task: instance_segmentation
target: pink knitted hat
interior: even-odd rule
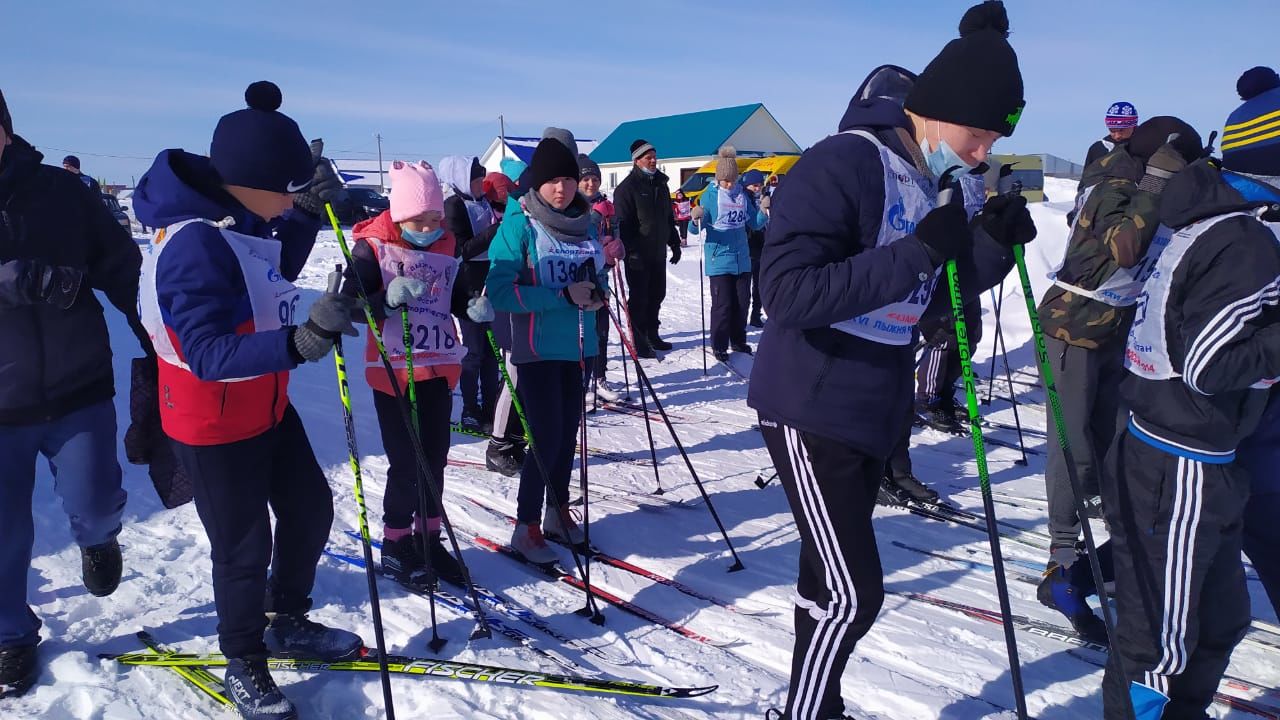
[[[430,211],[443,212],[443,193],[441,185],[434,170],[427,162],[407,163],[397,160],[392,163],[389,174],[391,184],[390,201],[391,218],[395,223],[411,219]]]

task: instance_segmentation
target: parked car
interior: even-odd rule
[[[390,207],[388,198],[371,189],[348,187],[333,204],[334,211],[341,223],[351,225],[375,217]]]
[[[115,196],[105,193],[101,195],[103,202],[111,212],[114,218],[128,231],[132,234],[132,227],[130,219],[127,213],[125,213]]]
[[[784,176],[796,163],[801,155],[776,155],[756,160],[747,170],[759,170],[764,176],[766,186],[774,176],[779,177],[779,183]]]

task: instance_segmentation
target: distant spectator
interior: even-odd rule
[[[64,158],[62,163],[63,169],[77,176],[82,183],[89,189],[94,192],[96,198],[102,193],[99,183],[92,177],[81,172],[81,163],[78,157],[73,155],[69,155]]]
[[[691,218],[692,203],[686,196],[682,190],[677,190],[673,204],[673,209],[677,228],[679,232],[682,247],[687,247],[687,240],[688,228]]]
[[[1124,101],[1118,101],[1109,107],[1105,116],[1105,122],[1108,132],[1108,136],[1095,142],[1088,150],[1085,161],[1085,166],[1091,165],[1095,160],[1112,151],[1118,146],[1127,144],[1139,122],[1139,116],[1133,105]]]

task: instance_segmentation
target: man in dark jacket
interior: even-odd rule
[[[752,284],[751,289],[750,325],[757,328],[763,328],[764,324],[761,314],[762,304],[759,279],[760,269],[760,258],[763,248],[765,232],[763,228],[757,230],[748,225],[747,230],[749,255],[751,263]],[[771,197],[763,192],[764,176],[760,170],[750,170],[741,177],[741,183],[756,201],[760,208],[767,213],[772,203]]]
[[[669,247],[671,264],[677,264],[681,257],[681,247],[666,175],[657,170],[656,148],[645,140],[639,139],[630,144],[634,170],[615,188],[614,203],[621,240],[626,250],[625,272],[629,294],[628,307],[636,351],[642,357],[655,358],[654,350],[670,351],[672,345],[659,336],[659,312],[666,293],[666,272],[664,267]]]
[[[1221,165],[1211,160],[1197,160],[1169,179],[1160,199],[1159,221],[1172,233],[1141,293],[1125,351],[1126,378],[1122,386],[1123,399],[1132,412],[1108,455],[1103,504],[1114,550],[1117,635],[1104,678],[1104,717],[1108,720],[1128,719],[1131,701],[1139,718],[1202,718],[1212,701],[1235,648],[1250,624],[1250,598],[1241,561],[1250,483],[1235,455],[1242,441],[1255,431],[1280,372],[1280,142],[1258,128],[1280,113],[1280,89],[1252,96],[1227,119]]]
[[[69,155],[63,159],[62,165],[64,170],[71,173],[77,177],[86,188],[93,192],[95,197],[99,197],[102,193],[99,183],[92,177],[81,172],[81,162],[77,156]]]
[[[116,222],[97,194],[88,192],[75,175],[41,163],[43,155],[14,133],[11,117],[0,94],[0,466],[6,468],[0,486],[0,696],[23,693],[37,678],[35,654],[40,622],[25,603],[34,533],[31,504],[38,454],[46,456],[55,478],[54,488],[70,520],[72,536],[81,548],[84,586],[94,595],[105,596],[115,591],[121,577],[121,556],[117,539],[126,498],[116,457],[116,423],[111,349],[103,310],[93,291],[98,290],[139,329],[136,317],[141,254],[129,234]]]
[[[878,72],[854,98],[839,126],[841,132],[810,147],[788,175],[786,191],[776,197],[763,251],[761,277],[765,309],[769,316],[753,369],[747,402],[758,411],[762,434],[786,490],[801,538],[791,685],[785,717],[800,720],[841,717],[840,679],[855,644],[871,627],[883,601],[883,579],[871,518],[885,463],[911,411],[913,350],[917,320],[930,305],[944,261],[956,259],[964,297],[972,298],[997,283],[1012,265],[1012,246],[1034,239],[1035,229],[1022,197],[995,196],[971,223],[956,192],[950,203],[937,207],[939,177],[984,161],[996,139],[1012,134],[1023,107],[1023,86],[1016,55],[1007,42],[1008,21],[1001,2],[988,2],[972,8],[961,22],[961,36],[947,45],[910,86],[904,106],[870,87]]]

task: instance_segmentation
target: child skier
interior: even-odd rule
[[[578,154],[578,162],[580,173],[579,191],[591,206],[592,222],[596,225],[597,233],[605,252],[606,265],[602,271],[607,277],[617,262],[625,256],[625,251],[617,234],[617,222],[613,204],[600,192],[601,172],[599,166],[585,154]],[[598,342],[597,354],[592,367],[593,382],[588,390],[588,405],[594,406],[597,398],[604,401],[615,402],[622,396],[610,385],[606,377],[610,315],[607,308],[602,308],[596,315],[596,334]]]
[[[317,140],[310,149],[293,120],[277,111],[282,100],[278,87],[266,81],[252,84],[245,95],[249,107],[223,116],[215,129],[208,158],[175,149],[162,151],[138,185],[133,205],[143,223],[158,229],[144,271],[140,299],[143,321],[158,353],[162,425],[194,486],[196,508],[211,545],[214,593],[220,648],[228,658],[225,683],[235,707],[250,720],[288,720],[297,714],[268,674],[267,654],[335,660],[357,657],[363,644],[356,634],[323,626],[306,618],[316,567],[328,537],[333,514],[331,492],[287,392],[290,370],[302,362],[321,360],[344,335],[357,335],[349,319],[355,304],[342,295],[325,293],[312,304],[306,322],[297,326],[299,293],[291,283],[303,267],[320,228],[323,205],[341,188]],[[268,510],[277,518],[274,538]]]
[[[1125,365],[1130,374],[1120,386],[1131,415],[1108,455],[1103,507],[1111,532],[1116,578],[1117,639],[1104,679],[1105,718],[1127,718],[1131,699],[1139,718],[1204,718],[1235,647],[1250,623],[1250,602],[1241,560],[1249,479],[1234,460],[1238,444],[1255,430],[1280,367],[1280,149],[1266,123],[1280,115],[1280,92],[1247,92],[1245,103],[1229,116],[1223,138],[1221,168],[1211,160],[1196,161],[1167,181],[1160,204],[1160,222],[1172,233],[1141,293],[1126,348]]]
[[[517,390],[532,434],[531,446],[521,472],[516,526],[510,545],[535,564],[554,562],[557,557],[543,539],[543,529],[576,544],[584,542],[582,531],[568,514],[568,491],[584,389],[582,361],[589,361],[597,352],[596,343],[580,334],[595,323],[594,313],[602,308],[606,277],[599,271],[598,284],[576,278],[589,261],[598,269],[605,266],[604,249],[597,238],[588,203],[578,192],[579,171],[576,155],[557,139],[545,138],[538,145],[521,183],[527,180],[528,191],[516,202],[509,202],[500,229],[490,249],[491,266],[485,290],[496,311],[509,314],[511,362],[519,367]],[[557,500],[543,511],[543,495],[552,493]],[[544,477],[537,459],[545,461],[548,477]],[[552,512],[557,505],[564,513]]]
[[[464,348],[451,312],[463,316],[468,298],[456,281],[458,270],[454,237],[442,227],[444,203],[441,185],[432,167],[424,162],[408,164],[396,160],[390,167],[390,209],[354,227],[353,265],[347,268],[343,294],[355,297],[360,287],[367,293],[402,394],[407,402],[408,384],[405,342],[401,308],[408,307],[413,343],[413,361],[418,433],[431,473],[441,490],[451,439],[452,390],[460,378],[462,357],[471,352],[484,352],[486,347]],[[366,350],[366,379],[373,391],[374,405],[389,463],[384,501],[383,570],[399,582],[420,587],[431,582],[427,565],[440,578],[460,585],[464,581],[460,566],[441,542],[441,514],[430,491],[424,491],[427,503],[425,517],[418,513],[420,477],[414,447],[392,386],[370,330]]]
[[[739,183],[735,148],[725,145],[718,153],[715,182],[704,191],[697,206],[692,209],[692,217],[703,233],[705,271],[710,280],[712,302],[711,313],[711,338],[713,355],[719,362],[728,362],[729,350],[751,355],[753,351],[746,341],[746,327],[751,300],[751,262],[746,229],[760,230],[768,220],[753,196]]]
[[[785,717],[797,720],[841,717],[840,679],[856,643],[870,629],[883,601],[883,579],[871,518],[886,460],[911,410],[911,372],[916,321],[935,292],[947,293],[938,273],[947,259],[957,259],[964,296],[971,298],[997,283],[1012,265],[1011,246],[1032,240],[1036,232],[1023,198],[993,197],[972,224],[959,202],[935,208],[939,176],[955,169],[972,169],[986,158],[994,141],[1013,132],[1023,106],[1023,86],[1016,55],[1007,41],[1008,21],[1000,2],[987,2],[969,9],[961,23],[961,37],[950,42],[914,82],[899,75],[890,79],[909,87],[904,106],[871,88],[878,73],[854,96],[836,134],[810,147],[787,176],[788,190],[775,196],[762,259],[762,287],[769,323],[765,325],[747,401],[758,410],[762,434],[788,495],[802,540],[795,615],[796,637]]]

